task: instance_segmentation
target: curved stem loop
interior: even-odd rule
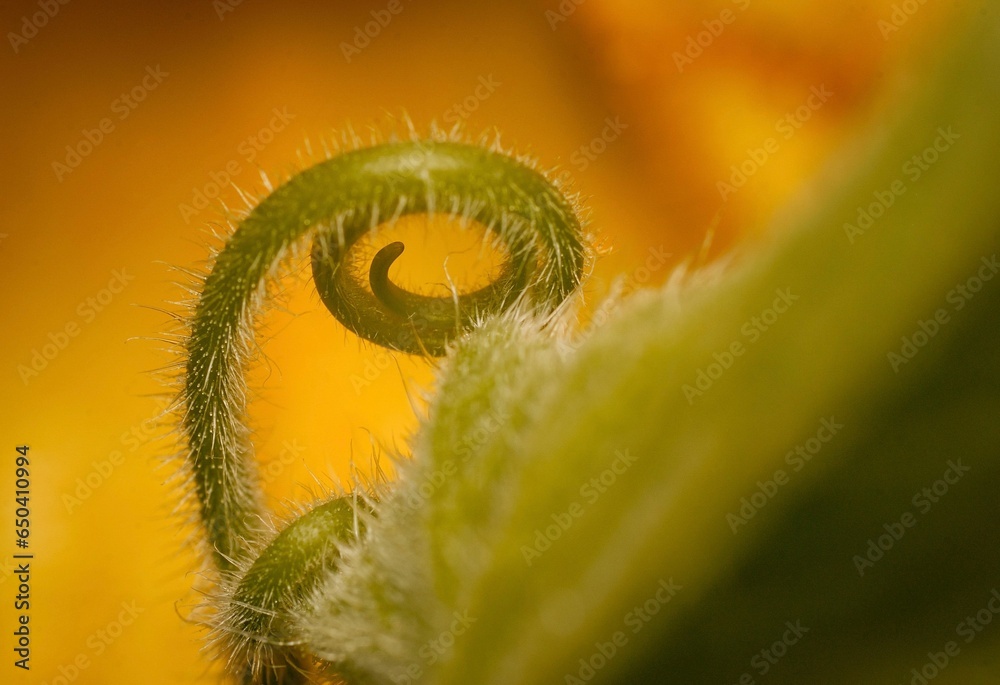
[[[224,579],[241,576],[232,586],[230,631],[252,642],[273,646],[266,661],[274,667],[250,670],[252,680],[276,681],[297,662],[270,642],[294,600],[296,577],[302,584],[336,559],[336,546],[353,538],[353,529],[345,528],[341,504],[322,505],[292,524],[255,559],[266,516],[246,424],[247,396],[245,368],[254,339],[253,321],[265,295],[269,279],[304,240],[312,239],[312,267],[316,286],[327,309],[359,336],[387,347],[416,354],[443,355],[450,341],[484,316],[504,310],[520,299],[545,312],[553,309],[581,283],[586,250],[579,221],[571,203],[541,174],[506,154],[460,143],[409,141],[351,151],[301,171],[266,197],[240,224],[218,256],[202,288],[187,343],[183,426],[188,438],[187,456],[201,519],[216,566]],[[408,292],[390,281],[387,269],[403,251],[402,243],[392,243],[377,253],[365,282],[357,277],[349,256],[353,245],[385,221],[419,213],[448,215],[463,223],[478,222],[506,249],[508,259],[496,281],[474,292],[448,297],[430,297]],[[303,534],[320,545],[302,544]]]

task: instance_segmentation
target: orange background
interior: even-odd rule
[[[389,3],[270,2],[246,0],[221,13],[211,0],[161,4],[69,1],[15,52],[8,32],[21,32],[24,17],[41,11],[37,2],[16,0],[0,9],[0,80],[2,84],[0,192],[0,318],[3,322],[0,409],[2,431],[0,552],[4,561],[0,591],[0,682],[175,683],[216,682],[218,670],[200,653],[202,629],[183,620],[196,604],[196,557],[185,544],[169,480],[174,439],[163,422],[148,421],[171,391],[152,371],[175,359],[160,337],[183,295],[169,266],[204,267],[212,239],[206,229],[225,230],[220,203],[189,214],[183,207],[229,166],[233,182],[249,193],[262,193],[259,169],[279,180],[301,166],[296,153],[351,123],[359,133],[405,110],[419,129],[452,121],[484,77],[500,84],[464,120],[469,133],[498,129],[505,144],[570,172],[590,208],[591,227],[613,251],[599,259],[587,291],[592,303],[618,275],[638,277],[651,248],[673,254],[648,280],[662,283],[671,267],[696,253],[714,226],[713,257],[766,235],[768,219],[831,154],[878,116],[897,89],[920,78],[915,56],[929,49],[942,14],[931,2],[885,39],[877,23],[890,17],[892,3],[696,2],[581,0],[577,3],[536,0],[484,4],[401,0],[403,10],[358,54],[347,60],[341,46]],[[261,329],[268,359],[253,374],[255,444],[274,501],[305,501],[336,479],[348,480],[350,458],[366,470],[374,451],[404,451],[418,397],[431,378],[426,363],[362,346],[325,312],[305,279],[289,283],[283,309],[270,312]],[[27,674],[12,667],[15,581],[7,571],[13,551],[13,457],[16,444],[31,445],[32,669]],[[812,86],[824,85],[835,94],[731,197],[723,202],[716,184],[775,132],[775,121],[804,103]],[[52,167],[106,116],[114,127],[61,181]],[[168,75],[122,120],[116,99],[158,65]],[[681,72],[673,54],[714,24],[725,8],[735,16]],[[295,117],[249,161],[245,142],[268,126],[276,107]],[[609,118],[627,126],[585,169],[575,153],[600,136]],[[131,601],[143,611],[102,651],[101,632]],[[21,376],[53,337],[66,343],[37,375]],[[119,293],[104,292],[117,269],[133,277]],[[227,186],[220,196],[231,207],[243,207],[239,192]],[[92,318],[87,297],[107,301]],[[79,654],[89,665],[74,673]]]

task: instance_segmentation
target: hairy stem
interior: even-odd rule
[[[505,154],[454,142],[400,142],[346,153],[303,171],[273,192],[243,220],[217,259],[204,287],[194,318],[188,346],[184,425],[189,441],[189,459],[204,526],[219,569],[231,572],[244,555],[245,541],[257,538],[263,507],[252,463],[248,459],[244,366],[253,334],[253,313],[262,300],[266,280],[292,248],[311,231],[314,236],[313,267],[324,303],[344,324],[364,338],[395,349],[416,353],[442,354],[448,341],[480,316],[507,308],[525,289],[535,304],[552,309],[580,283],[585,253],[579,223],[570,203],[542,175]],[[469,295],[452,298],[421,298],[396,288],[387,296],[386,265],[373,288],[386,299],[380,299],[347,268],[350,248],[380,223],[403,215],[438,211],[486,226],[508,249],[510,260],[499,283]]]
[[[294,521],[269,544],[240,579],[224,614],[226,650],[230,655],[231,671],[241,674],[240,681],[248,683],[288,683],[299,682],[311,659],[294,649],[300,641],[288,621],[289,615],[317,586],[320,581],[339,565],[341,544],[355,538],[361,531],[354,498],[348,496],[333,499],[317,506]]]
[[[183,424],[189,447],[187,456],[201,520],[217,568],[233,596],[220,613],[231,670],[247,682],[292,682],[301,664],[284,629],[284,618],[311,588],[317,574],[336,566],[339,544],[353,538],[356,514],[347,499],[334,499],[295,521],[253,560],[266,531],[266,515],[246,424],[247,396],[245,368],[253,341],[254,315],[263,302],[268,284],[287,256],[297,253],[311,237],[313,275],[325,306],[358,336],[390,348],[416,354],[442,355],[453,340],[474,323],[519,301],[537,312],[551,311],[579,285],[587,253],[581,227],[572,204],[554,185],[528,165],[500,151],[453,141],[415,141],[389,143],[348,152],[302,171],[274,191],[244,218],[216,259],[194,313],[187,348]],[[466,227],[473,221],[487,229],[489,238],[505,247],[508,258],[497,280],[474,292],[441,298],[412,294],[390,282],[387,269],[403,250],[402,243],[392,243],[376,255],[366,280],[357,275],[351,248],[381,224],[418,213],[447,215]]]

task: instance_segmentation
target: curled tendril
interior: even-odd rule
[[[311,238],[312,274],[322,300],[333,315],[359,336],[386,347],[414,354],[443,355],[449,342],[487,314],[498,313],[521,299],[540,310],[552,310],[580,284],[585,260],[585,244],[573,205],[553,184],[527,164],[497,150],[450,141],[404,141],[350,151],[304,170],[273,191],[241,221],[204,281],[186,344],[183,423],[188,445],[187,458],[201,522],[230,605],[219,610],[224,647],[233,671],[245,682],[296,682],[303,662],[282,619],[338,560],[338,547],[358,535],[359,511],[344,498],[331,499],[295,521],[265,547],[264,507],[245,422],[247,403],[244,370],[253,341],[253,318],[282,262]],[[357,277],[350,256],[353,247],[381,223],[420,213],[445,214],[463,223],[478,222],[505,248],[507,259],[496,281],[478,290],[449,297],[431,297],[406,291],[389,280],[388,268],[404,249],[400,242],[380,249],[370,267],[367,282]]]
[[[298,641],[288,623],[289,610],[307,598],[328,570],[336,567],[339,560],[338,543],[355,537],[359,521],[352,497],[338,497],[319,505],[296,519],[271,541],[241,576],[231,592],[231,599],[223,605],[218,621],[223,650],[229,661],[229,670],[244,683],[293,683],[309,671],[310,658],[298,650]]]
[[[550,307],[562,301],[580,283],[584,253],[580,228],[571,204],[543,176],[509,156],[479,147],[453,143],[403,143],[355,151],[342,160],[344,192],[358,199],[355,210],[342,214],[333,231],[318,234],[312,253],[313,276],[324,303],[333,315],[361,337],[384,346],[410,353],[443,354],[448,341],[486,313],[502,311],[521,291],[530,290],[535,302]],[[402,243],[393,243],[381,249],[372,261],[367,284],[360,282],[348,267],[350,249],[384,217],[433,212],[440,208],[467,222],[471,220],[487,227],[505,247],[509,258],[497,280],[477,291],[452,297],[430,297],[407,292],[389,281],[388,268],[403,251]]]

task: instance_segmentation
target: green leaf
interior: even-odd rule
[[[378,519],[297,621],[315,654],[342,666],[352,682],[454,684],[920,682],[909,669],[935,671],[934,682],[994,682],[1000,675],[1000,625],[974,627],[999,610],[1000,541],[998,388],[1000,194],[996,193],[1000,98],[1000,14],[993,4],[980,3],[977,14],[951,35],[949,54],[932,70],[912,108],[873,132],[774,230],[775,237],[709,284],[699,281],[634,296],[582,344],[568,346],[527,317],[496,320],[459,345],[448,360],[435,404],[393,494],[381,505]],[[762,497],[766,500],[744,525],[730,517]],[[859,211],[884,212],[859,233]]]

